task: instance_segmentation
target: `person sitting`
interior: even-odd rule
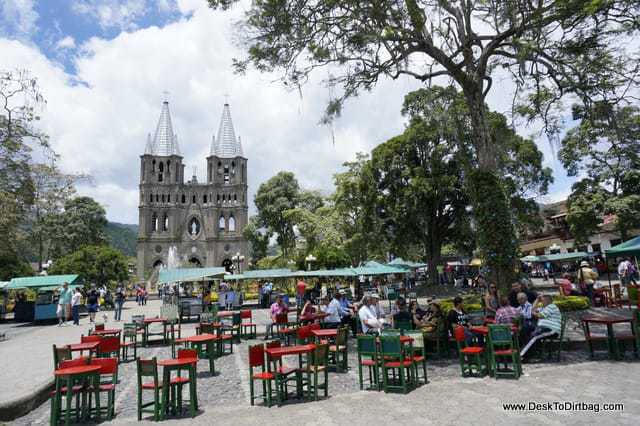
[[[276,322],[278,316],[288,314],[288,307],[284,303],[283,299],[281,295],[277,295],[276,300],[270,307],[270,312],[271,322],[267,324],[265,339],[266,341],[272,334],[273,326]]]
[[[500,307],[497,309],[495,317],[495,324],[513,324],[514,320],[520,315],[520,311],[518,309],[511,306],[507,297],[504,296],[500,298]]]
[[[513,282],[511,289],[508,294],[510,305],[517,308],[519,305],[517,299],[517,293],[524,292],[527,296],[528,302],[533,303],[537,298],[537,292],[530,290],[520,282]]]
[[[308,296],[305,296],[305,301],[300,314],[301,318],[302,316],[313,315],[316,311],[316,309],[313,304],[310,296],[306,295]]]
[[[420,308],[416,300],[410,302],[409,307],[409,311],[412,316],[412,319],[414,328],[420,328],[423,324],[423,322],[427,316],[428,312]]]
[[[561,330],[562,315],[558,307],[553,303],[551,295],[540,295],[537,299],[532,312],[532,316],[538,319],[536,327],[529,342],[522,348],[520,355],[524,356],[533,345],[540,339],[560,334]]]
[[[378,319],[376,315],[374,307],[377,302],[377,298],[370,296],[364,296],[363,299],[363,303],[358,312],[358,317],[359,317],[363,333],[366,334],[378,334],[384,323],[384,320]]]
[[[428,315],[423,320],[421,324],[421,330],[426,333],[436,333],[440,325],[444,322],[444,317],[441,308],[439,304],[434,302],[430,305]]]
[[[341,297],[340,293],[335,293],[334,297],[330,301],[324,311],[329,315],[324,320],[326,328],[338,328],[340,324],[342,311],[340,303],[340,299]],[[329,300],[328,296],[326,299]]]
[[[571,280],[571,274],[565,273],[562,278],[555,280],[558,285],[559,294],[566,296],[579,296],[580,294],[577,287]]]
[[[398,312],[393,315],[393,327],[397,329],[398,322],[408,322],[411,326],[413,318],[411,314],[408,309],[405,299],[399,298],[398,308]]]
[[[497,285],[494,283],[489,284],[489,288],[484,297],[485,315],[486,317],[493,318],[496,316],[496,312],[499,307],[499,303],[500,297],[497,289]]]
[[[522,292],[517,295],[517,299],[519,304],[518,310],[522,319],[522,325],[521,334],[522,338],[525,342],[529,340],[530,336],[533,331],[535,327],[535,322],[532,316],[532,304],[528,301],[525,293]]]

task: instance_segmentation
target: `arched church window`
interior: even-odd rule
[[[216,199],[219,204],[220,200],[220,194],[218,194],[220,193],[216,194]]]
[[[159,194],[156,194],[155,197],[156,204],[157,203],[159,202]]]
[[[235,166],[236,166],[234,161],[232,161],[231,166],[231,173],[234,174],[235,174]]]
[[[245,166],[246,165],[242,164],[242,181],[244,182],[246,181]]]
[[[186,202],[186,198],[185,194],[182,194],[181,199],[182,204],[185,204]]]
[[[222,163],[219,161],[217,164],[217,165],[218,171],[217,169],[218,174],[222,173]]]
[[[235,220],[232,214],[229,218],[228,224],[229,232],[235,232]]]
[[[165,194],[162,194],[161,199],[162,203],[165,203]]]
[[[195,204],[196,202],[196,197],[195,193],[192,197],[192,203]]]
[[[226,201],[226,194],[223,194],[222,197],[222,202],[225,203]]]
[[[179,164],[176,164],[175,167],[175,182],[177,183],[179,180]]]
[[[158,182],[162,182],[163,180],[164,163],[160,162],[158,168],[159,168],[158,181]]]
[[[221,231],[225,231],[226,227],[226,221],[224,216],[222,214],[219,219],[219,230]]]
[[[197,218],[194,217],[189,221],[188,226],[188,231],[191,236],[194,237],[198,235],[200,231],[200,224]]]
[[[156,214],[154,213],[153,213],[151,218],[152,232],[157,232],[158,228],[158,219]]]
[[[152,160],[152,173],[155,173],[155,170],[156,160]]]
[[[238,194],[234,193],[234,202],[237,202],[237,195]]]
[[[170,203],[171,202],[171,198],[170,194],[167,194],[167,203]]]
[[[163,219],[163,231],[168,231],[169,227],[169,219],[167,214],[165,212]]]
[[[153,195],[154,194],[150,193],[149,198],[149,202],[152,203],[153,201]]]
[[[205,193],[203,196],[203,204],[206,204],[207,202],[207,196]]]

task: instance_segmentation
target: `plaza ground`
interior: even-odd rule
[[[206,361],[199,364],[198,396],[201,410],[194,420],[187,416],[165,423],[196,424],[316,424],[320,425],[375,424],[391,421],[397,424],[511,424],[515,422],[527,424],[636,424],[640,411],[640,394],[637,383],[640,376],[640,364],[628,351],[623,361],[608,361],[604,352],[598,353],[596,362],[589,359],[586,349],[565,351],[561,363],[548,362],[525,364],[523,377],[518,380],[483,378],[462,378],[456,358],[428,360],[429,383],[405,395],[359,390],[354,342],[350,339],[349,373],[329,373],[329,398],[318,402],[290,403],[277,407],[249,406],[247,346],[258,341],[248,341],[234,347],[234,354],[216,359],[217,376],[210,377]],[[88,330],[88,318],[83,318],[79,327],[47,325],[29,326],[2,324],[1,329],[7,333],[8,340],[0,344],[0,354],[4,363],[0,388],[0,403],[15,398],[51,381],[52,361],[51,345],[77,342]],[[120,381],[116,391],[116,417],[112,422],[116,424],[136,423],[136,362],[127,362],[119,366]],[[575,411],[505,411],[504,403],[548,402],[623,403],[625,410],[611,412]],[[50,405],[47,401],[26,415],[8,423],[14,425],[43,425],[48,423]],[[147,306],[140,307],[128,301],[122,316],[126,320],[138,312],[152,317],[159,313],[160,301],[151,300]],[[140,357],[170,358],[170,348],[161,346],[139,349]],[[261,325],[258,331],[263,332],[268,310],[254,310],[254,321]],[[183,335],[194,335],[194,323],[183,324]],[[112,321],[113,313],[108,311],[107,327],[123,325]]]

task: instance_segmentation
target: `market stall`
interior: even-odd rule
[[[160,270],[158,278],[158,286],[166,288],[169,286],[174,286],[175,290],[173,291],[176,304],[178,305],[180,318],[184,317],[199,316],[203,311],[204,305],[209,303],[205,296],[210,293],[210,285],[212,280],[223,278],[226,272],[225,268],[219,267],[211,267],[209,268],[186,268],[164,269]],[[200,287],[200,291],[196,291],[196,287]],[[168,294],[168,290],[162,293]]]
[[[65,282],[69,284],[69,288],[83,287],[79,275],[55,275],[13,278],[5,289],[20,291],[19,297],[16,297],[16,303],[14,309],[14,319],[19,322],[41,321],[45,320],[56,319],[58,299],[58,290]]]

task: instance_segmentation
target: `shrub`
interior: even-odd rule
[[[481,303],[479,302],[480,296],[465,296],[463,299],[463,307],[466,312],[473,312],[482,311],[483,308]],[[441,308],[444,315],[446,316],[451,309],[453,309],[453,299],[445,299],[438,302]]]
[[[256,292],[245,292],[244,295],[244,300],[256,300],[259,298],[259,294]]]
[[[588,298],[583,296],[554,296],[553,301],[559,309],[563,312],[568,312],[587,309],[590,307],[590,302]]]

